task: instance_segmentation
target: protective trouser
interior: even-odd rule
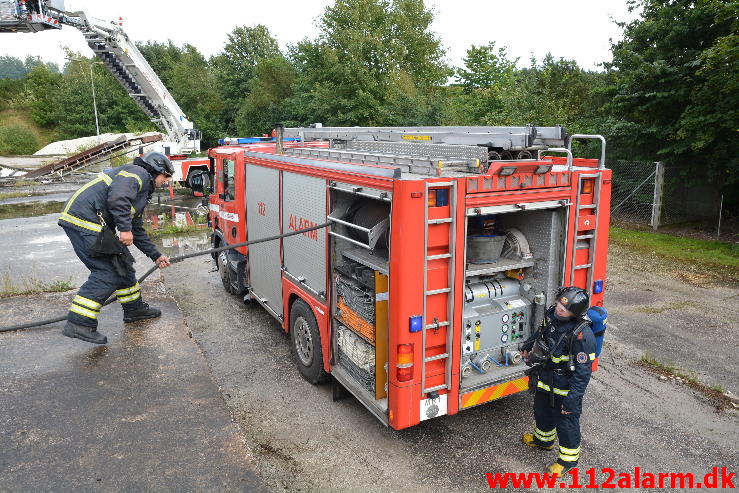
[[[114,292],[122,306],[125,313],[136,311],[143,303],[141,298],[140,287],[136,279],[134,271],[130,271],[124,276],[120,276],[117,272],[110,257],[95,257],[91,256],[96,237],[95,233],[87,234],[75,229],[64,227],[65,232],[69,238],[77,256],[91,272],[87,281],[81,286],[70,307],[67,319],[74,324],[90,327],[97,328],[97,319],[102,305]]]
[[[534,413],[536,424],[534,432],[535,441],[540,445],[547,447],[554,445],[555,438],[559,438],[559,456],[557,462],[566,467],[575,467],[579,461],[581,436],[580,431],[580,413],[562,414],[562,397],[554,395],[554,408],[551,404],[549,392],[538,391],[535,396],[534,403]]]

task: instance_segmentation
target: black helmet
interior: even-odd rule
[[[174,168],[170,160],[164,154],[157,152],[150,152],[141,157],[141,161],[147,165],[150,173],[163,174],[171,177],[174,173]]]
[[[570,286],[571,287],[563,287],[558,290],[555,297],[555,302],[561,303],[566,309],[578,317],[585,313],[589,306],[589,294],[582,288]]]

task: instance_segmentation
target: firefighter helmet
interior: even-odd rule
[[[171,177],[174,173],[174,168],[170,160],[164,154],[157,152],[148,152],[140,159],[150,168],[150,172],[152,171],[157,174],[163,174]]]
[[[560,303],[576,317],[578,317],[585,313],[589,306],[589,294],[584,289],[571,286],[569,287],[563,287],[558,290],[555,298],[555,302]]]

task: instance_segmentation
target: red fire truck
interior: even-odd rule
[[[563,127],[321,127],[278,130],[277,142],[222,146],[209,151],[213,187],[208,201],[213,247],[280,235],[327,223],[326,228],[221,253],[216,260],[226,290],[262,305],[289,333],[295,361],[301,374],[314,384],[331,378],[335,397],[346,389],[386,425],[399,430],[434,417],[460,412],[528,388],[519,346],[537,327],[558,286],[575,285],[590,290],[593,305],[602,305],[606,269],[611,173],[604,165],[605,139],[592,135],[568,135]],[[599,139],[600,159],[572,158],[571,143],[579,139]]]

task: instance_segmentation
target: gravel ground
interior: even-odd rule
[[[178,302],[196,342],[201,346],[233,417],[240,426],[261,477],[272,491],[481,491],[487,489],[484,473],[541,471],[556,456],[527,448],[520,444],[520,434],[532,430],[531,397],[522,393],[451,416],[439,418],[399,432],[384,427],[352,397],[333,403],[329,386],[310,386],[299,375],[290,358],[288,340],[272,317],[258,306],[244,306],[239,299],[226,295],[208,260],[196,259],[181,267],[165,271],[165,284]],[[739,291],[729,287],[700,288],[652,270],[630,258],[627,252],[614,251],[611,257],[607,305],[612,312],[605,354],[588,390],[583,417],[583,469],[610,467],[621,473],[638,466],[647,472],[684,471],[703,474],[715,465],[738,469],[739,420],[734,410],[718,413],[702,395],[673,381],[664,381],[634,364],[644,352],[669,360],[713,383],[733,389],[737,374],[734,352],[738,316],[731,300]],[[711,304],[697,297],[696,293],[711,293]],[[656,314],[639,307],[669,307]],[[696,330],[698,323],[707,330]]]

